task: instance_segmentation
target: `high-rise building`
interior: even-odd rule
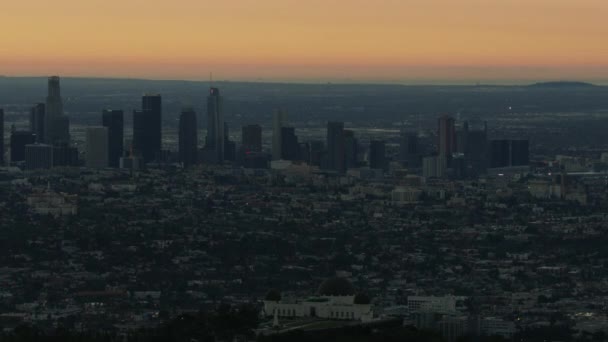
[[[91,168],[105,168],[109,166],[108,149],[108,127],[88,127],[86,131],[86,167]]]
[[[465,154],[466,162],[469,168],[469,171],[472,176],[477,176],[485,173],[488,166],[488,152],[487,129],[487,123],[484,122],[482,129],[477,128],[475,129],[471,127],[468,132],[467,137],[467,146]]]
[[[499,168],[506,167],[510,166],[510,141],[505,139],[500,140],[494,140],[490,141],[490,168]]]
[[[524,166],[529,165],[529,140],[511,140],[511,166]]]
[[[281,159],[294,161],[295,160],[299,160],[300,154],[299,148],[300,149],[297,136],[295,134],[295,127],[282,127],[281,132],[281,154],[282,152]]]
[[[500,140],[494,140],[490,141],[490,168],[497,168],[515,166],[524,166],[529,165],[529,140],[511,140],[504,139]]]
[[[309,164],[311,157],[311,148],[310,150],[311,144],[307,142],[305,143],[299,143],[299,160],[304,161]]]
[[[456,130],[456,145],[453,151],[464,155],[467,153],[468,147],[469,124],[466,120],[459,129]]]
[[[232,161],[232,162],[236,160],[236,144],[235,142],[230,140],[229,127],[228,123],[224,121],[224,160],[228,161]]]
[[[4,110],[0,108],[0,165],[4,165],[4,156],[5,152],[4,145]]]
[[[327,169],[341,173],[345,173],[345,153],[344,130],[344,122],[328,122],[327,127]]]
[[[358,165],[358,156],[359,150],[358,141],[355,136],[353,130],[344,130],[345,152],[345,164],[346,169],[356,168]]]
[[[110,167],[114,168],[118,168],[120,159],[123,155],[124,133],[124,114],[122,110],[115,110],[107,109],[102,111],[102,125],[108,129],[108,162]]]
[[[159,156],[160,152],[159,146],[156,142],[154,118],[153,120],[154,113],[148,110],[133,110],[133,134],[132,149],[136,156],[141,156],[145,163],[154,161]]]
[[[207,98],[207,135],[205,149],[214,151],[213,152],[214,161],[221,164],[224,160],[225,156],[224,152],[225,148],[225,128],[223,114],[223,100],[218,88],[214,88],[212,87]]]
[[[273,113],[272,150],[272,160],[278,160],[281,158],[282,154],[281,148],[282,144],[282,138],[281,133],[282,133],[281,129],[286,125],[287,118],[288,116],[287,112],[281,109],[276,109]]]
[[[399,157],[400,161],[406,165],[411,168],[417,168],[421,167],[421,156],[422,154],[420,150],[419,141],[417,132],[402,132],[400,138]]]
[[[183,162],[184,167],[188,167],[197,163],[198,159],[198,146],[197,125],[196,114],[193,109],[184,109],[180,115],[179,126],[179,159],[182,164]]]
[[[35,144],[35,136],[32,132],[26,131],[15,131],[13,130],[11,134],[10,141],[10,158],[11,162],[20,162],[25,161],[25,146],[31,144]]]
[[[323,141],[313,141],[309,142],[309,160],[306,161],[310,165],[317,166],[321,166],[323,158],[326,153],[324,150],[324,145]]]
[[[369,164],[370,168],[375,169],[381,169],[383,170],[387,168],[387,164],[385,152],[385,142],[378,140],[371,140],[370,144],[369,157]]]
[[[162,100],[161,95],[155,94],[147,94],[142,97],[142,110],[134,113],[134,147],[143,157],[146,162],[150,162],[156,159],[160,154],[162,143]],[[138,136],[135,135],[137,129]],[[135,127],[136,123],[137,118],[137,128]]]
[[[36,142],[41,143],[45,141],[45,103],[39,103],[30,109],[30,119],[29,121],[30,131],[36,135]]]
[[[69,143],[70,139],[69,126],[69,118],[63,114],[63,102],[61,97],[60,84],[60,78],[56,76],[48,78],[48,95],[46,100],[44,132],[44,138],[46,143],[51,144]]]
[[[148,154],[146,148],[146,142],[148,138],[146,134],[147,130],[146,112],[139,110],[133,110],[133,130],[131,146],[131,151],[134,155],[144,158],[144,153]],[[149,154],[147,158],[150,158]]]
[[[451,116],[444,115],[438,119],[438,154],[449,159],[452,153],[456,152],[456,142],[455,125],[455,121]]]
[[[52,145],[44,144],[29,144],[25,146],[25,167],[27,170],[46,169],[51,169],[53,166],[53,153],[54,149]]]
[[[423,176],[426,178],[443,178],[446,176],[447,162],[446,158],[442,156],[431,156],[427,157],[424,157],[422,162]]]
[[[69,146],[68,144],[59,145],[53,146],[53,167],[61,167],[78,166],[78,151],[76,147]]]
[[[247,125],[242,127],[242,145],[246,152],[260,152],[262,149],[262,129],[260,125],[254,124],[252,125]]]

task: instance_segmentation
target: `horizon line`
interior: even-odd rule
[[[315,85],[325,85],[329,84],[338,85],[366,85],[407,86],[519,86],[528,86],[545,83],[584,83],[599,87],[608,85],[608,79],[591,79],[587,78],[575,79],[567,77],[563,78],[557,77],[555,78],[532,79],[512,78],[476,79],[455,78],[451,79],[429,78],[420,79],[420,78],[396,80],[384,79],[366,79],[335,78],[321,79],[291,78],[260,78],[252,79],[248,78],[238,79],[215,79],[212,83],[253,83],[272,84]],[[39,75],[6,75],[0,74],[0,78],[32,79],[41,78],[45,79],[54,76],[58,76],[62,79],[120,80],[129,81],[172,82],[210,83],[209,79],[162,78],[146,77],[84,75],[78,76],[71,75],[63,76],[59,74]]]

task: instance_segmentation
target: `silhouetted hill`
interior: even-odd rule
[[[589,83],[585,82],[565,81],[558,81],[554,82],[541,82],[530,85],[530,87],[541,88],[559,88],[580,87],[596,87],[596,85]]]

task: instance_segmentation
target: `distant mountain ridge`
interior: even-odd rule
[[[585,82],[567,81],[554,81],[552,82],[543,82],[535,83],[529,86],[529,87],[546,88],[557,88],[578,87],[596,87],[597,85],[590,83]]]

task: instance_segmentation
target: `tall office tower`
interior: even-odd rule
[[[316,166],[321,166],[321,163],[325,152],[324,149],[324,143],[321,141],[310,141],[309,144],[310,156],[308,161],[307,161],[309,165]]]
[[[48,95],[46,101],[46,110],[44,118],[44,140],[49,144],[69,143],[70,139],[69,126],[69,118],[63,114],[63,103],[60,90],[60,78],[56,76],[48,78]]]
[[[230,140],[229,127],[228,123],[224,121],[224,160],[229,161],[235,161],[236,159],[236,144],[235,142]]]
[[[421,153],[419,145],[418,132],[402,132],[400,138],[399,157],[400,161],[406,165],[411,168],[416,168],[421,166]]]
[[[207,134],[205,148],[213,151],[213,158],[216,163],[221,163],[224,161],[225,139],[225,128],[223,114],[223,101],[218,88],[210,88],[210,92],[207,98]]]
[[[511,166],[524,166],[529,165],[529,140],[511,140]]]
[[[487,123],[484,122],[482,129],[478,127],[469,129],[467,140],[467,147],[465,155],[466,162],[469,168],[470,174],[472,176],[477,176],[485,173],[488,166],[488,153],[487,130]]]
[[[328,122],[327,127],[327,169],[341,173],[345,173],[345,153],[344,130],[344,122]]]
[[[0,165],[4,165],[4,156],[5,152],[4,147],[4,110],[0,108]]]
[[[35,136],[32,132],[26,131],[15,131],[13,130],[11,134],[10,141],[10,162],[20,162],[25,160],[25,146],[31,144],[35,144]]]
[[[53,146],[53,167],[61,167],[78,166],[78,151],[76,147],[69,146],[68,144],[61,144],[63,145]]]
[[[102,111],[102,125],[108,129],[108,158],[109,166],[113,168],[118,168],[120,159],[123,155],[124,133],[124,115],[122,110],[115,110],[107,109]]]
[[[456,145],[454,151],[458,153],[465,154],[467,153],[469,129],[469,125],[467,121],[465,121],[462,126],[456,132]]]
[[[262,149],[262,129],[260,125],[255,124],[242,127],[242,145],[246,152],[260,152]]]
[[[300,149],[297,136],[295,134],[295,127],[282,127],[281,132],[281,137],[282,141],[281,144],[281,159],[294,161],[295,160],[299,160]]]
[[[505,139],[500,140],[494,140],[490,141],[490,146],[489,150],[490,156],[490,168],[499,168],[506,167],[510,166],[510,141]]]
[[[108,167],[109,154],[108,147],[108,127],[88,127],[86,131],[86,167],[91,168],[104,168]]]
[[[438,119],[438,151],[439,155],[445,158],[450,159],[452,153],[456,152],[455,120],[451,116],[444,115]]]
[[[146,163],[147,162],[152,161],[159,156],[162,144],[162,99],[160,94],[147,94],[142,97],[142,111],[145,117],[143,123],[143,144],[139,146],[142,148],[141,152]]]
[[[371,169],[380,169],[384,170],[388,167],[385,154],[385,142],[378,140],[371,140],[370,144],[369,157],[369,165]]]
[[[299,143],[299,160],[306,162],[308,165],[310,162],[311,156],[311,152],[310,147],[311,147],[310,143]]]
[[[53,153],[54,149],[52,145],[44,144],[29,144],[25,146],[25,167],[27,170],[46,169],[50,169],[54,166],[53,163]]]
[[[345,154],[345,163],[346,169],[356,168],[358,163],[358,154],[359,150],[358,145],[358,141],[354,135],[354,132],[351,130],[344,130]]]
[[[422,162],[423,176],[426,178],[444,178],[446,174],[446,169],[447,167],[446,162],[446,158],[442,156],[431,156],[427,157],[424,157]]]
[[[147,138],[146,134],[147,130],[146,123],[146,112],[139,110],[133,110],[133,130],[131,146],[130,151],[131,149],[132,154],[141,157],[145,160],[144,155],[146,152],[146,144]],[[147,158],[151,158],[149,154]],[[150,162],[153,159],[149,159]]]
[[[198,146],[197,125],[196,114],[193,109],[184,109],[180,115],[179,126],[179,159],[182,164],[183,162],[184,167],[188,167],[197,163],[198,159]]]
[[[36,135],[36,143],[43,143],[45,140],[45,104],[39,103],[30,109],[30,119],[29,121],[30,131]]]
[[[286,125],[287,118],[288,116],[287,112],[281,109],[276,109],[273,113],[272,151],[272,160],[279,160],[282,155],[281,147],[282,141],[281,133],[282,133],[281,129]]]

